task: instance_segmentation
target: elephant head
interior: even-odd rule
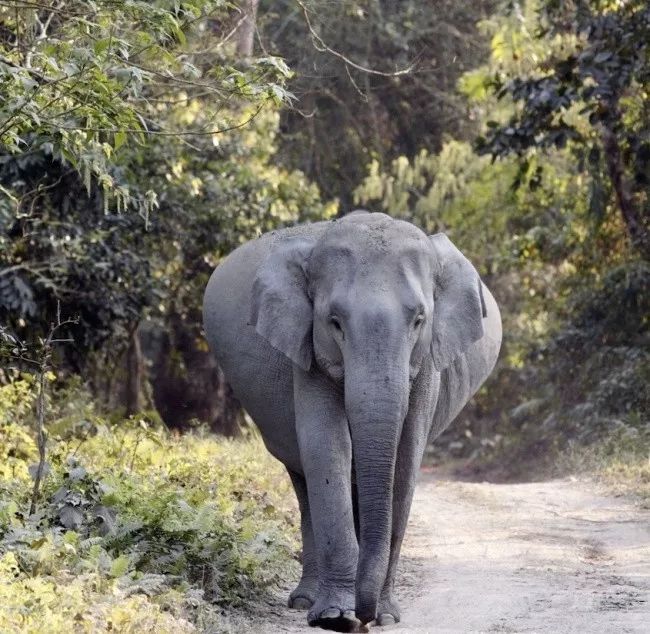
[[[481,284],[476,270],[443,233],[429,237],[409,223],[395,220],[385,215],[356,212],[332,223],[319,239],[312,241],[297,237],[281,242],[259,271],[253,289],[252,320],[259,334],[306,372],[323,372],[342,388],[351,438],[359,504],[359,555],[356,586],[356,615],[365,622],[373,619],[388,563],[392,516],[392,492],[397,448],[408,409],[412,382],[428,357],[437,371],[441,371],[483,334]]]

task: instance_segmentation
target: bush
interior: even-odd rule
[[[27,515],[31,492],[30,467],[38,456],[30,431],[19,418],[10,421],[0,405],[0,632],[38,632],[46,622],[50,631],[180,632],[220,628],[222,609],[242,606],[280,580],[295,555],[297,529],[290,485],[280,465],[269,456],[259,439],[229,440],[197,432],[182,437],[174,436],[141,416],[113,426],[97,415],[81,435],[68,433],[78,422],[71,417],[66,426],[58,419],[58,435],[51,438],[48,450],[48,474],[35,515]],[[23,380],[3,387],[4,404],[14,397],[23,403]],[[73,405],[57,404],[58,412],[74,409]]]

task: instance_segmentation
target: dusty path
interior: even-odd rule
[[[650,633],[650,511],[638,509],[631,500],[600,495],[591,484],[561,480],[541,483],[502,485],[437,481],[426,475],[418,488],[403,553],[398,592],[402,606],[402,623],[388,628],[371,628],[370,632],[411,633],[520,632],[577,633]],[[255,632],[318,632],[306,626],[304,613],[274,609],[271,619],[254,625]]]

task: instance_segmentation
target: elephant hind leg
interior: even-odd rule
[[[297,497],[301,516],[302,558],[302,574],[299,583],[289,596],[288,607],[294,609],[307,610],[312,607],[315,600],[318,588],[318,575],[317,560],[310,514],[306,482],[303,476],[287,469]]]

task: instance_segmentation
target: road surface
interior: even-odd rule
[[[418,633],[528,632],[560,634],[571,633],[650,633],[650,513],[626,498],[607,496],[585,481],[565,480],[519,484],[470,483],[438,480],[425,474],[417,490],[401,561],[398,594],[402,607],[402,622],[389,628],[370,627],[375,634]],[[249,631],[272,634],[319,632],[306,626],[305,614],[284,608],[278,603],[264,620],[249,625]]]

